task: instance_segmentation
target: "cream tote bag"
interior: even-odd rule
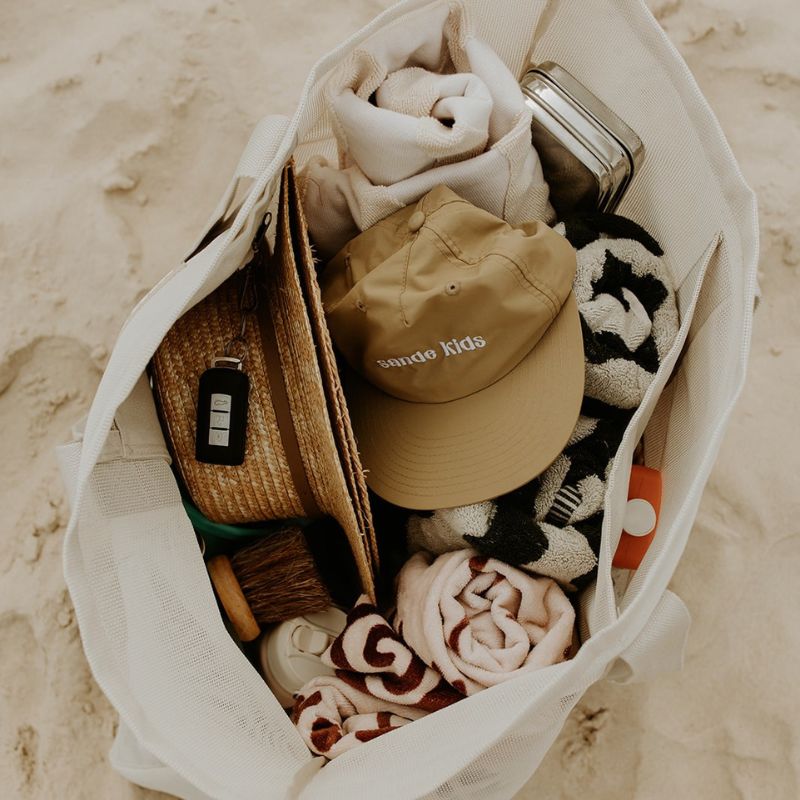
[[[492,46],[514,73],[521,76],[530,60],[560,62],[632,126],[644,141],[648,158],[619,210],[649,229],[664,248],[674,273],[682,321],[679,338],[629,427],[609,481],[598,579],[581,597],[583,646],[573,660],[546,668],[485,691],[362,746],[326,765],[309,753],[282,708],[224,630],[192,528],[182,506],[144,370],[164,334],[183,312],[208,294],[244,262],[257,225],[274,196],[283,165],[293,155],[300,170],[313,155],[335,155],[333,134],[321,95],[326,76],[352,49],[386,27],[409,24],[446,0],[406,0],[389,9],[313,68],[293,118],[267,117],[257,126],[201,248],[155,287],[132,312],[120,334],[87,419],[59,455],[73,510],[65,542],[64,569],[89,663],[99,685],[119,712],[120,730],[110,755],[113,766],[132,781],[185,798],[223,798],[227,800],[311,799],[510,798],[531,777],[582,693],[599,678],[630,682],[680,665],[690,618],[684,605],[667,587],[690,532],[702,492],[745,375],[754,300],[757,253],[756,205],[713,115],[683,62],[641,0],[460,0],[469,31]],[[609,565],[619,538],[634,445],[644,435],[647,464],[663,471],[665,487],[659,533],[622,597],[616,598]]]

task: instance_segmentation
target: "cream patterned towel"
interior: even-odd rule
[[[511,679],[524,672],[561,662],[571,655],[575,617],[574,609],[561,588],[552,579],[533,576],[497,560],[481,556],[473,550],[459,550],[436,558],[419,552],[405,564],[398,577],[397,615],[394,626],[412,649],[430,666],[440,671],[445,680],[466,696]]]
[[[311,160],[300,175],[311,238],[323,258],[331,258],[351,238],[399,209],[413,203],[437,185],[444,184],[470,202],[513,224],[538,218],[552,223],[553,213],[539,160],[531,141],[531,117],[516,79],[489,45],[465,34],[459,6],[423,9],[409,19],[379,33],[358,48],[333,72],[326,85],[325,98],[337,140],[339,162],[335,165],[320,157]]]

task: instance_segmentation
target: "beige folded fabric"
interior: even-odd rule
[[[550,223],[554,217],[539,159],[531,141],[531,117],[516,78],[489,45],[468,35],[458,8],[436,7],[375,36],[355,50],[328,78],[324,95],[337,140],[338,164],[319,157],[310,160],[301,175],[305,206],[314,243],[323,258],[331,258],[349,239],[443,183],[473,204],[512,223],[538,219]]]
[[[474,550],[461,550],[442,555],[435,559],[427,553],[418,553],[406,563],[399,575],[395,628],[422,660],[439,671],[447,682],[466,695],[511,679],[523,672],[558,663],[570,657],[575,616],[573,607],[562,590],[552,579],[532,576],[502,562],[481,556]]]

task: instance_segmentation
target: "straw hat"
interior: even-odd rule
[[[227,466],[203,463],[194,458],[199,378],[240,329],[242,316],[238,306],[245,274],[238,272],[180,318],[167,334],[152,360],[153,385],[162,421],[178,473],[193,501],[208,519],[225,524],[329,515],[340,524],[351,546],[364,588],[373,597],[377,552],[366,488],[324,318],[305,221],[295,186],[292,165],[287,166],[282,177],[274,254],[255,265],[253,277],[258,306],[249,318],[243,336],[246,353],[243,367],[250,381],[245,456],[241,466]]]

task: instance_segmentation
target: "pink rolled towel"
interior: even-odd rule
[[[395,627],[408,645],[428,665],[442,674],[445,680],[463,694],[468,695],[513,678],[523,672],[561,662],[570,656],[575,618],[574,609],[562,590],[552,579],[532,576],[500,561],[482,556],[472,550],[459,550],[434,557],[426,553],[417,553],[402,568],[399,579]]]
[[[291,719],[311,751],[331,759],[358,745],[455,702],[463,697],[446,683],[440,674],[427,666],[413,653],[363,595],[348,615],[345,629],[322,656],[322,661],[335,668],[336,676],[320,676],[309,681],[298,694]]]

